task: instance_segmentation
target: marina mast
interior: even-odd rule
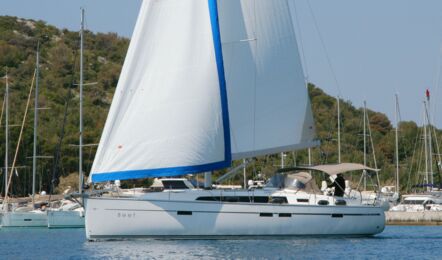
[[[396,125],[395,134],[395,150],[396,156],[395,154],[396,164],[396,191],[399,195],[399,187],[400,189],[399,182],[399,155],[398,142],[398,138],[399,118],[399,105],[398,96],[399,95],[395,94],[395,121]]]
[[[39,107],[38,103],[39,87],[39,59],[40,43],[37,44],[36,66],[36,83],[35,90],[34,111],[34,123],[33,144],[33,158],[32,179],[32,204],[34,208],[35,202],[35,185],[36,181],[37,159],[37,139],[38,131],[37,133],[38,123],[38,111]]]
[[[5,79],[6,88],[5,93],[5,143],[5,168],[4,172],[5,180],[5,197],[7,196],[8,178],[8,164],[9,166],[8,159],[9,133],[9,88],[8,75],[6,72]]]
[[[80,72],[79,95],[79,193],[81,194],[83,191],[83,171],[82,167],[83,161],[83,57],[84,35],[84,15],[85,11],[84,8],[81,8],[81,19],[80,42]]]

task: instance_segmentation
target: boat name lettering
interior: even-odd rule
[[[117,217],[120,218],[135,218],[135,212],[129,212],[131,213],[125,212],[117,212]]]

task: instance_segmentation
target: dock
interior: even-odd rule
[[[426,225],[431,226],[442,225],[442,211],[424,211],[412,212],[390,211],[385,212],[386,220],[386,225]]]

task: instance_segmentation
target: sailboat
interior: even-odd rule
[[[33,164],[32,200],[31,207],[20,207],[9,212],[8,205],[4,205],[4,210],[1,222],[2,228],[9,227],[47,227],[47,217],[46,212],[36,208],[35,197],[36,161],[37,157],[36,153],[37,139],[38,113],[39,70],[39,62],[40,56],[39,54],[40,48],[39,43],[37,49],[36,62],[35,85],[35,96],[34,119],[34,129]],[[5,126],[6,132],[6,144],[5,167],[5,183],[9,183],[7,186],[9,187],[10,183],[10,176],[8,179],[7,172],[9,168],[8,159],[8,136],[9,130],[8,119],[9,115],[8,106],[8,99],[9,91],[7,82],[6,87],[6,96],[5,100],[6,114],[6,122]],[[8,188],[6,188],[6,195],[7,197]],[[22,129],[23,131],[23,124]]]
[[[433,157],[436,151],[437,159],[436,168],[441,166],[441,160],[438,143],[437,136],[432,125],[430,113],[430,94],[429,90],[426,90],[426,99],[423,103],[423,116],[424,120],[423,127],[423,144],[422,144],[424,152],[424,170],[419,174],[422,174],[421,182],[413,187],[423,189],[419,192],[402,195],[402,200],[399,204],[392,208],[388,215],[389,219],[395,220],[402,219],[414,221],[419,218],[422,221],[429,221],[420,214],[416,214],[416,212],[422,213],[426,211],[433,211],[438,212],[442,211],[442,197],[441,184],[436,183],[433,168]],[[397,176],[397,185],[399,188],[399,179]],[[433,145],[434,142],[435,148]]]
[[[48,228],[73,228],[84,227],[85,223],[84,216],[84,209],[82,204],[78,201],[74,201],[70,199],[62,200],[60,206],[47,211],[48,219]],[[80,127],[79,132],[80,136],[79,145],[79,192],[81,195],[83,187],[82,152],[83,144],[82,140],[83,132],[83,119],[82,114],[83,104],[82,106],[83,98],[83,53],[84,31],[84,10],[82,7],[81,12],[81,19],[80,42],[80,82],[79,86],[80,90]]]
[[[314,139],[314,123],[298,50],[288,0],[250,0],[236,1],[171,0],[167,1],[143,1],[132,39],[89,177],[91,183],[158,177],[170,177],[207,172],[230,167],[232,161],[316,146]],[[157,237],[281,235],[372,235],[384,231],[385,219],[383,209],[373,205],[364,205],[327,195],[299,192],[296,179],[309,180],[308,173],[274,185],[270,182],[262,189],[240,190],[200,189],[194,187],[185,178],[159,179],[164,187],[159,191],[132,194],[103,194],[99,196],[90,195],[85,198],[86,219],[86,235],[89,240],[132,237]]]

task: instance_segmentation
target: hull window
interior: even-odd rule
[[[164,187],[164,189],[174,190],[176,189],[181,190],[185,189],[189,189],[189,187],[183,182],[185,181],[175,180],[162,180],[162,183]]]
[[[279,213],[279,217],[290,217],[293,215],[290,213]]]
[[[260,217],[273,217],[273,213],[260,213]]]
[[[199,197],[195,200],[202,201],[212,201],[233,202],[254,203],[270,203],[281,204],[288,203],[287,198],[285,197],[278,197],[256,196],[221,196],[223,197],[217,196],[205,196],[203,197]]]
[[[332,214],[332,218],[343,218],[343,214]]]
[[[318,205],[329,205],[329,201],[323,200],[319,200],[318,203]]]
[[[177,215],[192,215],[192,212],[190,211],[177,211]]]
[[[346,205],[346,201],[344,200],[336,200],[335,205],[344,206]]]

